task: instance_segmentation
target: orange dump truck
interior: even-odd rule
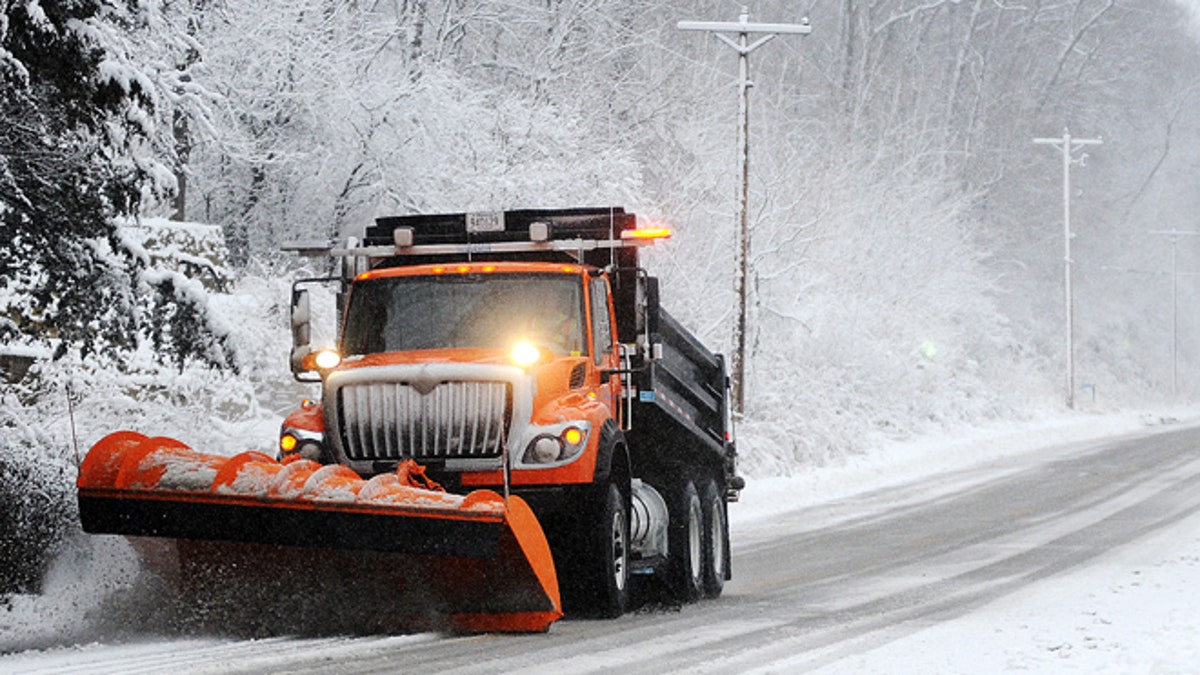
[[[173,441],[120,432],[101,441],[84,462],[78,484],[85,530],[165,539],[176,544],[176,557],[272,559],[306,551],[305,566],[320,558],[331,578],[370,567],[382,590],[421,610],[445,616],[454,629],[474,631],[542,631],[566,610],[586,615],[618,616],[628,607],[632,575],[654,577],[681,602],[717,596],[731,573],[726,508],[744,484],[736,474],[725,365],[660,307],[657,281],[638,265],[638,250],[671,233],[639,226],[635,216],[616,208],[384,217],[343,247],[295,246],[300,255],[338,257],[341,274],[295,282],[292,301],[293,369],[298,379],[321,383],[321,401],[307,402],[284,421],[277,458],[250,453],[227,459],[197,453]],[[310,344],[308,284],[338,284],[339,338],[337,346],[315,350]]]

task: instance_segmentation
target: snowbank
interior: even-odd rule
[[[730,506],[731,527],[736,530],[751,527],[780,513],[817,504],[827,503],[850,495],[908,483],[918,478],[960,471],[1001,459],[1062,446],[1072,446],[1096,439],[1144,430],[1148,426],[1197,417],[1196,411],[1176,410],[1161,413],[1131,412],[1104,414],[1074,413],[1047,417],[1022,423],[996,424],[985,428],[960,430],[943,435],[902,442],[883,443],[862,453],[843,457],[824,467],[799,467],[800,473],[790,476],[750,476],[740,502]]]

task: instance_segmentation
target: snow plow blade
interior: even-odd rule
[[[166,539],[174,556],[215,561],[242,560],[232,567],[283,570],[298,567],[315,580],[373,577],[377,596],[415,615],[440,617],[439,625],[459,632],[543,632],[562,615],[557,580],[549,547],[537,519],[523,500],[482,489],[461,497],[413,480],[408,472],[419,467],[409,462],[396,472],[364,480],[348,468],[302,460],[281,463],[260,453],[248,452],[230,458],[199,453],[175,440],[123,431],[108,435],[91,448],[81,466],[77,483],[80,518],[85,532]]]

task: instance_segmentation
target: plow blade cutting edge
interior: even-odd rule
[[[541,632],[562,615],[557,580],[549,547],[537,519],[524,501],[514,495],[507,501],[494,492],[482,489],[463,496],[412,485],[404,468],[365,480],[348,468],[300,460],[283,463],[251,451],[230,458],[199,453],[175,440],[123,431],[108,435],[91,448],[81,466],[77,484],[80,517],[85,533],[165,538],[177,559],[245,562],[230,568],[286,569],[301,566],[310,577],[361,582],[364,575],[372,577],[380,596],[414,614],[440,616],[451,630],[478,632]]]

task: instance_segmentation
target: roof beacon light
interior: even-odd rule
[[[661,227],[655,227],[653,228],[644,228],[625,230],[621,232],[621,238],[628,240],[654,240],[668,238],[674,234],[672,229]]]

